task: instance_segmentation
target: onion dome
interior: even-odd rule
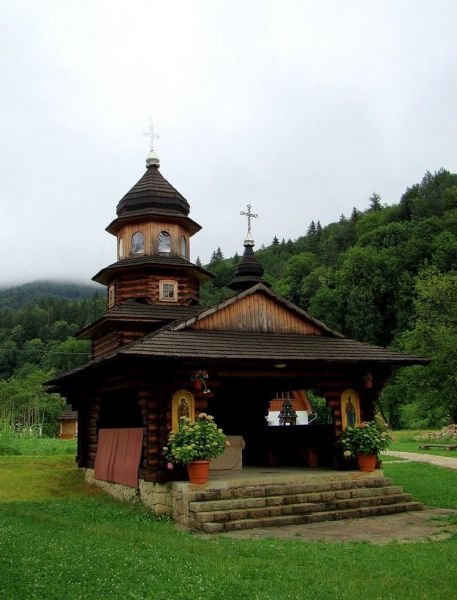
[[[156,152],[151,148],[146,160],[146,171],[141,178],[119,202],[116,209],[117,218],[108,225],[107,231],[115,236],[123,224],[143,221],[145,217],[162,222],[180,223],[188,230],[189,234],[193,235],[200,230],[201,226],[189,217],[190,206],[187,200],[159,173],[160,161]]]
[[[262,279],[264,271],[262,266],[255,257],[253,249],[254,241],[248,236],[244,243],[244,254],[240,263],[235,267],[232,280],[228,285],[228,287],[238,292],[243,291],[259,283],[261,283],[270,288],[271,284]]]
[[[118,217],[126,216],[140,211],[144,214],[145,210],[152,215],[157,212],[162,216],[188,216],[190,208],[188,201],[162,176],[159,170],[160,164],[157,154],[152,150],[148,156],[146,163],[147,169],[145,173],[142,177],[120,201],[117,206],[116,210]]]

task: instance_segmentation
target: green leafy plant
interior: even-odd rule
[[[391,439],[384,424],[378,420],[365,422],[355,427],[347,427],[340,438],[339,443],[343,450],[343,456],[348,459],[355,457],[358,454],[364,454],[368,455],[373,454],[379,455],[379,452],[387,448]]]
[[[185,418],[181,419],[181,426],[178,431],[170,433],[167,446],[163,447],[163,453],[166,460],[173,464],[179,463],[186,464],[195,460],[207,460],[218,456],[223,453],[225,448],[228,443],[222,429],[218,428],[212,416],[205,413],[200,413],[195,421]]]

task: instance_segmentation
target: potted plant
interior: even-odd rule
[[[206,381],[208,378],[208,372],[202,369],[197,370],[191,377],[191,381],[193,384],[195,390],[199,390],[203,388],[203,393],[206,394],[210,393],[210,391],[206,385]]]
[[[190,483],[206,483],[208,478],[209,464],[211,459],[216,457],[223,453],[228,443],[222,429],[218,428],[212,416],[201,412],[193,422],[185,416],[181,421],[181,425],[178,431],[169,433],[168,444],[163,449],[164,456],[170,463],[187,465]]]
[[[348,459],[356,457],[358,464],[360,470],[366,472],[374,471],[379,452],[387,448],[391,439],[384,424],[378,419],[373,421],[363,422],[354,427],[347,427],[339,440],[343,453],[344,458]]]

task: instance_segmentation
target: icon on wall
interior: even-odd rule
[[[192,421],[195,420],[195,402],[193,394],[187,390],[179,390],[172,396],[172,430],[176,431],[182,426],[183,418],[187,418]]]
[[[343,432],[348,427],[354,427],[360,424],[361,420],[360,413],[360,403],[358,394],[353,390],[344,390],[341,396],[341,406],[342,426]]]

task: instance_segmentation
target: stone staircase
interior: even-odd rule
[[[392,480],[381,477],[373,477],[364,479],[335,481],[260,484],[254,485],[247,483],[224,489],[210,489],[192,492],[188,497],[188,526],[194,530],[208,533],[233,531],[243,529],[312,523],[322,521],[348,519],[418,510],[424,508],[421,503],[412,501],[409,494],[404,493],[403,488],[393,485]]]

